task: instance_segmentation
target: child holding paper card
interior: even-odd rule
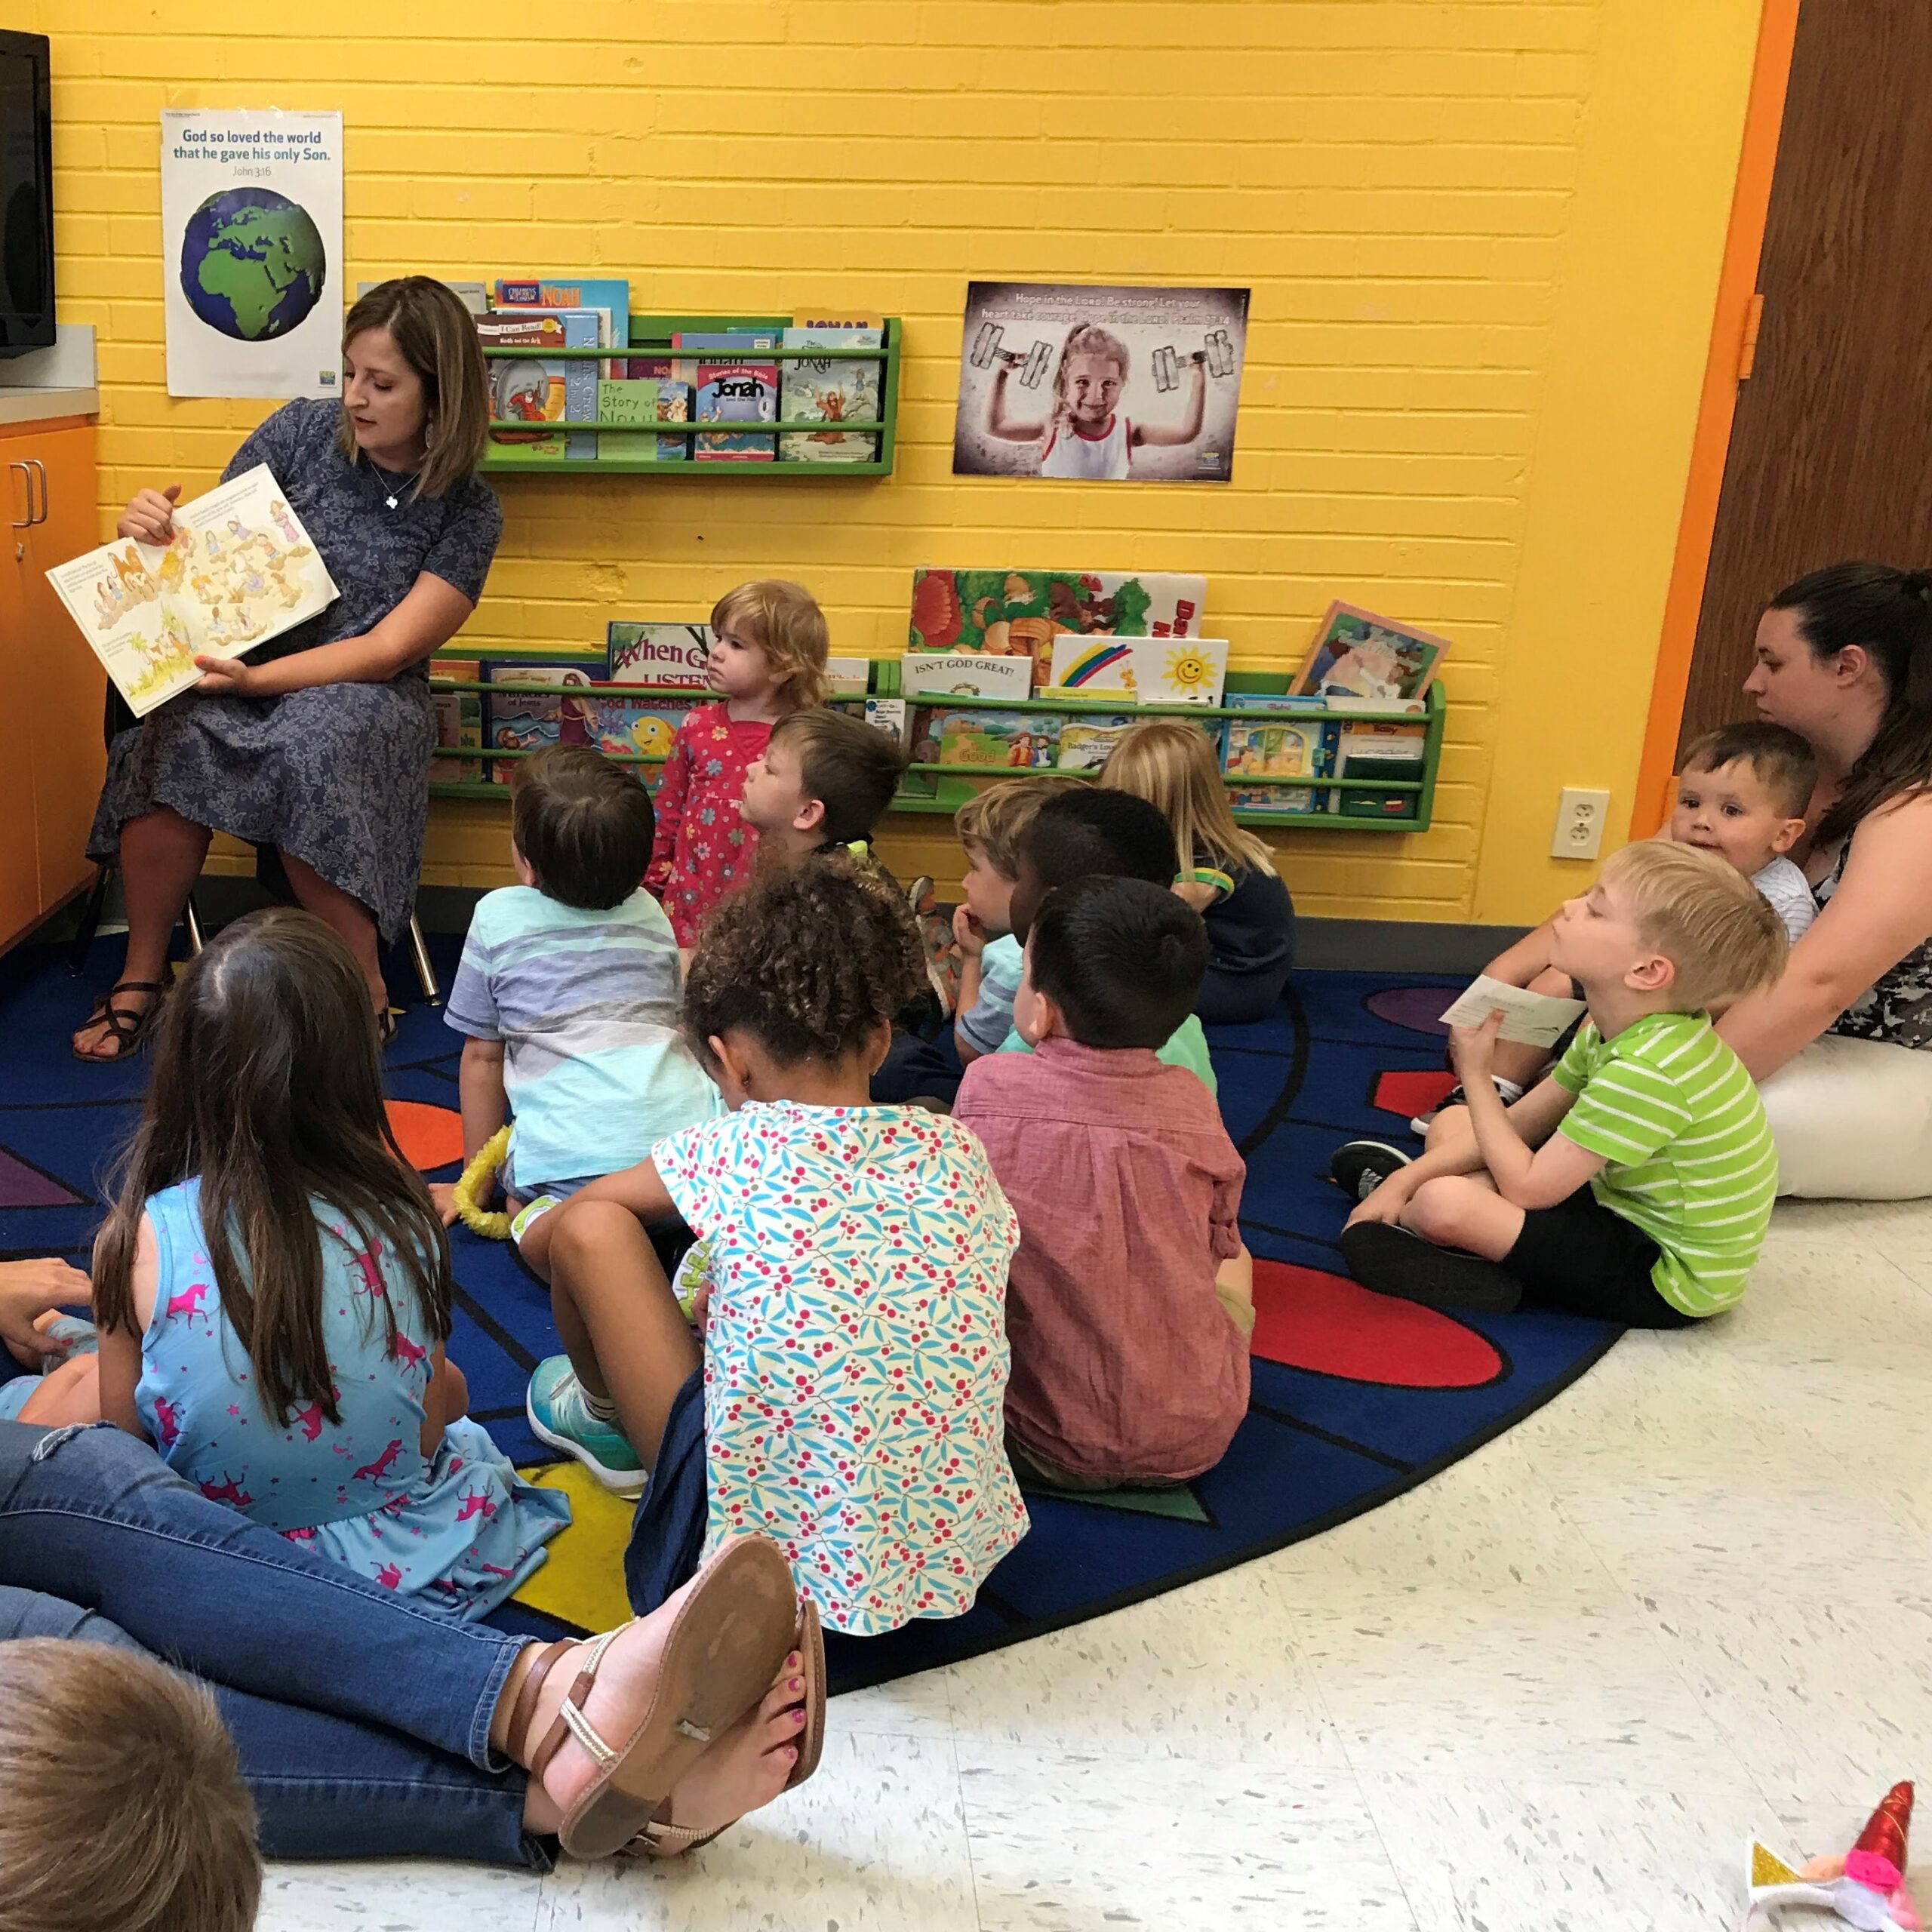
[[[1804,874],[1788,855],[1803,833],[1818,768],[1810,746],[1795,733],[1775,724],[1752,721],[1729,724],[1699,738],[1684,754],[1671,820],[1663,835],[1673,842],[1713,851],[1745,875],[1774,909],[1794,945],[1816,918],[1817,909]],[[1573,989],[1549,959],[1552,921],[1546,921],[1488,964],[1484,976],[1540,994],[1568,998]],[[1497,1047],[1490,1075],[1506,1103],[1512,1103],[1544,1072],[1553,1056],[1547,1048],[1505,1035]],[[1467,1096],[1460,1086],[1443,1102],[1445,1107],[1462,1105]],[[1417,1133],[1427,1131],[1427,1118],[1411,1123]]]
[[[1440,1125],[1421,1158],[1395,1168],[1356,1208],[1342,1235],[1342,1252],[1355,1278],[1376,1291],[1439,1307],[1506,1312],[1526,1300],[1633,1326],[1674,1328],[1723,1311],[1740,1299],[1768,1222],[1777,1174],[1776,1152],[1756,1091],[1741,1063],[1713,1031],[1708,1010],[1774,981],[1789,944],[1774,912],[1743,875],[1713,854],[1662,841],[1642,841],[1614,854],[1589,892],[1566,903],[1551,924],[1551,963],[1582,987],[1589,1014],[1561,1061],[1534,1089],[1507,1109],[1489,1077],[1501,1013],[1451,1036],[1469,1100],[1467,1112]]]

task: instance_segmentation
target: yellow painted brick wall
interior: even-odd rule
[[[1576,873],[1542,857],[1559,783],[1609,783],[1627,811],[1749,76],[1755,0],[590,0],[548,9],[500,0],[335,5],[301,32],[206,0],[16,0],[9,23],[53,35],[61,313],[102,332],[102,524],[140,484],[177,478],[204,488],[263,406],[167,398],[163,371],[157,115],[164,107],[339,108],[346,116],[347,281],[417,269],[459,276],[558,269],[628,274],[640,309],[869,308],[906,318],[899,473],[864,482],[499,478],[506,534],[470,635],[481,641],[587,642],[610,617],[688,617],[749,574],[796,575],[825,602],[838,650],[890,654],[903,642],[911,571],[922,562],[1204,571],[1209,625],[1250,667],[1291,666],[1330,597],[1339,595],[1449,635],[1451,713],[1434,827],[1425,835],[1284,834],[1285,870],[1306,912],[1433,919],[1534,919]],[[1254,291],[1234,481],[1228,486],[1106,487],[954,478],[949,454],[964,285],[968,278],[1243,284]],[[502,812],[475,805],[434,814],[426,879],[489,884],[506,876]],[[958,875],[942,821],[894,827],[898,869]]]

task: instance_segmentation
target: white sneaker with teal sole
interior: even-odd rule
[[[590,1414],[581,1386],[568,1356],[561,1354],[542,1361],[531,1377],[526,1395],[526,1414],[532,1431],[541,1441],[583,1463],[600,1486],[620,1496],[635,1500],[648,1485],[648,1475],[633,1447],[614,1422],[605,1422]]]

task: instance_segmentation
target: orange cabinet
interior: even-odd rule
[[[91,422],[72,420],[0,426],[0,691],[5,693],[10,724],[0,755],[0,946],[10,943],[88,881],[94,870],[85,857],[85,842],[106,766],[101,731],[106,674],[45,580],[45,571],[93,547],[98,540],[95,431]]]

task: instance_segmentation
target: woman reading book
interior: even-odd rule
[[[278,409],[246,439],[224,471],[224,481],[266,463],[341,592],[323,611],[242,659],[198,658],[202,681],[115,737],[88,849],[92,859],[121,866],[129,934],[123,974],[72,1039],[78,1057],[112,1062],[140,1048],[165,989],[168,944],[216,829],[250,841],[300,903],[336,929],[355,952],[386,1036],[392,1029],[377,948],[407,927],[416,892],[426,813],[426,773],[435,736],[426,660],[460,629],[475,605],[501,533],[500,506],[475,471],[488,441],[485,369],[472,318],[451,288],[417,275],[383,283],[355,303],[344,324],[343,399],[296,399]],[[138,491],[118,522],[118,536],[155,545],[169,542],[180,485]]]

